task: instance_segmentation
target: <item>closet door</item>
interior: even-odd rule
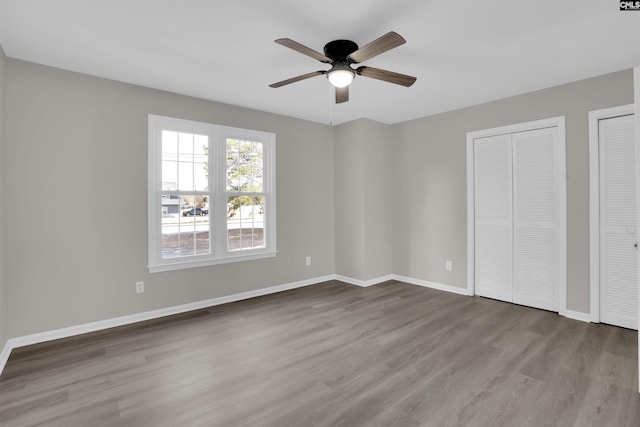
[[[509,134],[482,138],[474,140],[475,208],[475,291],[477,295],[508,301],[512,301],[513,296],[512,275],[512,169],[511,137]]]
[[[636,223],[636,185],[634,125],[634,115],[599,120],[600,218],[600,321],[606,323],[633,329],[637,329],[637,271],[636,250],[633,245],[637,242]]]
[[[547,310],[558,311],[559,303],[558,295],[560,271],[559,261],[558,206],[557,182],[560,178],[557,174],[557,127],[515,133],[512,135],[513,143],[514,229],[514,274],[513,279],[514,289],[513,302]]]

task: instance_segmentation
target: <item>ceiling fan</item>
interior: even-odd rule
[[[405,39],[395,32],[391,31],[361,48],[355,42],[348,40],[335,40],[325,44],[323,54],[288,38],[278,39],[274,42],[318,60],[318,61],[332,65],[331,69],[316,71],[301,75],[269,85],[271,87],[276,88],[313,77],[326,74],[330,82],[335,88],[335,103],[342,103],[349,100],[349,86],[357,74],[362,76],[380,80],[408,87],[416,81],[415,77],[372,67],[360,66],[355,69],[350,65],[360,63],[380,54],[406,43]]]

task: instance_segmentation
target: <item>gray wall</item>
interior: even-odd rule
[[[565,114],[567,127],[568,259],[568,309],[588,313],[588,111],[633,102],[631,70],[620,72],[391,126],[364,119],[334,127],[191,98],[0,57],[0,77],[6,74],[5,141],[4,177],[7,209],[0,209],[6,223],[6,267],[4,307],[10,321],[4,337],[15,337],[337,273],[364,281],[392,274],[466,288],[466,132]],[[152,113],[277,133],[278,257],[270,259],[154,274],[147,273],[147,116]],[[146,293],[135,295],[134,282],[145,280]],[[453,260],[454,272],[445,272],[444,260]],[[312,256],[312,266],[304,267],[304,256]]]
[[[391,238],[392,232],[391,177],[391,150],[389,126],[364,118],[334,127],[335,194],[336,224],[336,274],[364,281],[381,277],[392,273],[392,251]]]
[[[6,79],[6,58],[1,45],[0,48],[0,351],[2,350],[8,338],[8,313],[7,288],[5,262],[5,235],[6,223],[5,216],[6,206],[5,202],[6,196],[5,186],[6,180],[5,174],[6,168],[5,145],[6,147],[5,136],[6,123],[5,119]]]
[[[7,78],[7,169],[7,245],[12,249],[6,255],[9,308],[9,337],[20,336],[318,277],[334,273],[334,181],[332,131],[329,126],[192,98],[60,70],[7,58]],[[147,272],[147,118],[150,113],[277,133],[277,191],[278,257],[268,259],[152,274]],[[145,294],[136,295],[133,286],[139,279],[145,282]],[[312,266],[305,267],[305,256],[312,256]]]
[[[361,159],[365,142],[358,134],[363,122],[355,121],[334,128],[334,142],[335,192],[335,241],[336,245],[335,254],[335,261],[336,273],[344,276],[361,280],[365,280],[365,255],[364,251],[365,239],[364,214],[365,206],[365,194],[362,188],[364,181],[364,174],[365,162]]]
[[[361,136],[365,141],[365,151],[363,157],[365,164],[365,180],[363,188],[365,199],[364,219],[365,227],[365,269],[368,279],[378,278],[393,273],[392,268],[393,251],[392,244],[392,237],[394,206],[391,201],[393,180],[392,170],[389,166],[392,155],[393,142],[390,137],[391,135],[389,126],[376,122],[371,122],[370,126],[363,130]]]
[[[633,99],[632,70],[627,70],[598,77],[395,125],[393,146],[394,205],[406,207],[394,211],[393,272],[400,275],[441,283],[462,288],[466,286],[466,132],[479,130],[562,115],[566,117],[567,194],[567,294],[568,309],[588,313],[589,307],[588,140],[588,111],[632,103]],[[445,259],[452,260],[454,269],[451,273],[445,271]]]

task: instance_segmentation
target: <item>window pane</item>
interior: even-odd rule
[[[162,190],[176,190],[178,181],[177,174],[178,169],[177,156],[177,132],[165,131],[162,131]]]
[[[162,258],[172,258],[184,256],[210,254],[209,223],[209,209],[207,196],[197,195],[185,195],[169,194],[162,197]]]
[[[178,189],[182,191],[194,191],[194,182],[193,184],[194,176],[194,164],[191,162],[180,161],[178,168],[178,182],[179,184]]]
[[[162,147],[163,159],[167,158],[167,160],[177,160],[177,132],[170,131],[164,130],[162,133]]]
[[[166,161],[162,160],[162,190],[174,191],[177,190],[177,170],[178,163],[175,161]]]
[[[196,191],[208,191],[208,151],[209,147],[208,142],[208,137],[203,135],[194,135],[194,182]]]
[[[193,182],[193,134],[183,133],[179,133],[178,138],[178,189],[182,191],[194,191]]]
[[[238,191],[238,172],[239,168],[238,161],[239,157],[238,150],[238,140],[228,139],[226,141],[226,156],[227,178],[227,191]]]
[[[261,248],[265,247],[264,232],[264,197],[246,196],[232,196],[228,198],[227,211],[227,247],[229,251],[254,248]]]
[[[259,142],[231,139],[226,139],[227,163],[227,191],[242,192],[263,192],[263,144]]]
[[[190,133],[179,133],[179,139],[178,143],[179,153],[182,161],[184,159],[191,162],[193,155],[193,143],[194,135]]]

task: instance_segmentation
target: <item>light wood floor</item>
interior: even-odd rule
[[[548,312],[476,297],[466,297],[396,282],[363,289],[335,281],[163,319],[14,350],[0,379],[0,426],[278,426],[640,426],[636,332],[607,325],[582,323]]]

